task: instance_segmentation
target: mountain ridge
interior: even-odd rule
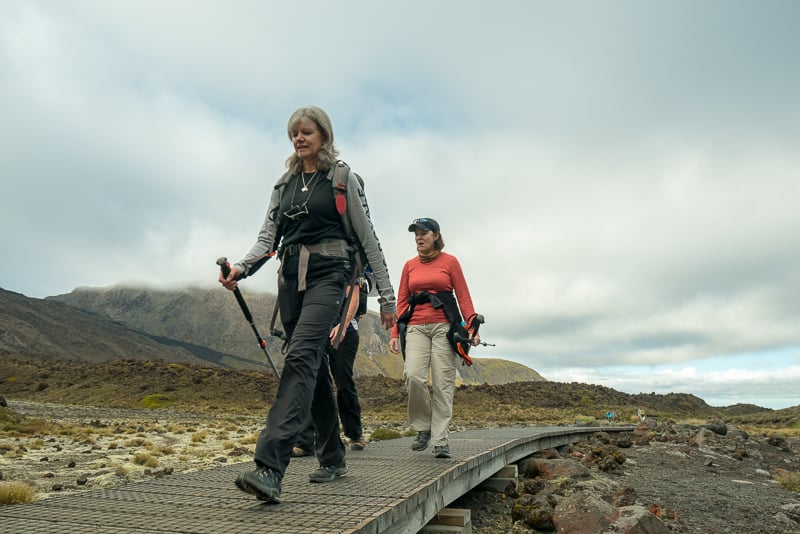
[[[113,286],[106,288],[78,288],[69,293],[38,299],[0,289],[0,355],[33,358],[56,358],[97,362],[112,359],[160,359],[197,365],[210,364],[235,369],[260,370],[267,365],[266,358],[230,292],[220,289],[187,288],[178,290],[160,290],[130,286]],[[388,333],[381,326],[378,314],[369,311],[359,324],[361,339],[355,370],[357,376],[383,375],[395,378],[402,377],[402,359],[388,351]],[[476,363],[471,367],[459,366],[459,383],[501,383],[546,380],[535,371],[521,364],[496,358],[473,358]],[[268,293],[244,293],[249,307],[265,326],[258,328],[262,336],[268,334],[266,325],[274,307],[275,296]],[[278,367],[282,367],[281,339],[268,336],[266,348]]]

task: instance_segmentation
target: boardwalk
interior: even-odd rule
[[[25,534],[80,533],[282,533],[415,533],[434,517],[438,511],[503,468],[539,450],[575,442],[599,430],[609,431],[610,427],[529,427],[509,429],[476,430],[450,434],[453,459],[435,459],[431,451],[415,452],[410,450],[411,437],[369,444],[365,451],[348,452],[349,474],[330,484],[310,484],[306,476],[317,467],[315,458],[294,458],[283,480],[282,504],[267,505],[237,490],[232,482],[240,471],[252,468],[253,463],[241,463],[200,472],[175,475],[157,480],[51,498],[29,504],[0,507],[0,532]]]

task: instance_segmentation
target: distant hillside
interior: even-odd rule
[[[124,358],[138,360],[165,358],[176,362],[221,364],[225,362],[232,362],[237,359],[205,347],[162,337],[136,330],[119,323],[100,318],[91,313],[77,309],[60,302],[29,298],[24,295],[0,289],[0,354],[53,359],[78,360],[93,362]]]
[[[113,359],[163,359],[167,361],[206,363],[241,369],[265,369],[265,357],[231,293],[223,289],[213,290],[189,289],[178,291],[160,291],[148,289],[115,287],[102,289],[79,288],[69,294],[43,299],[32,299],[16,293],[0,290],[0,354],[91,361],[95,362]],[[361,346],[355,373],[360,376],[383,375],[394,378],[402,377],[402,358],[387,351],[388,333],[382,329],[377,313],[370,313],[360,321]],[[496,383],[544,380],[538,373],[522,365],[499,359],[476,359],[473,367],[458,367],[463,383]],[[267,335],[275,296],[259,293],[244,293],[261,335]],[[270,336],[267,348],[280,368],[283,361],[279,339]]]
[[[247,371],[169,362],[120,360],[97,363],[69,361],[23,361],[0,357],[0,375],[7,378],[0,382],[0,395],[12,399],[25,399],[39,402],[133,408],[142,406],[143,399],[150,395],[166,396],[178,411],[262,414],[274,397],[278,382],[272,373]],[[738,405],[726,408],[713,408],[694,395],[680,393],[631,395],[600,385],[538,381],[496,385],[462,385],[455,392],[455,416],[458,424],[492,420],[508,424],[556,421],[570,414],[581,414],[600,419],[607,410],[615,410],[622,422],[635,417],[637,406],[645,406],[650,417],[717,418],[744,424],[748,422],[777,423],[787,427],[796,426],[800,418],[800,407],[776,411],[749,405]],[[404,419],[407,396],[402,380],[379,376],[364,376],[357,379],[359,395],[365,412],[370,417]]]

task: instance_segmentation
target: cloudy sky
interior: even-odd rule
[[[717,406],[746,402],[774,408],[800,405],[800,71],[797,67],[799,4],[793,1],[470,1],[202,1],[4,0],[0,10],[0,287],[37,298],[69,292],[78,287],[144,283],[156,287],[215,287],[217,256],[241,257],[256,238],[270,190],[291,150],[285,131],[288,116],[300,105],[320,105],[332,116],[340,156],[365,178],[369,200],[395,284],[415,245],[405,228],[413,217],[438,218],[449,250],[461,260],[478,310],[486,316],[483,338],[495,344],[474,354],[523,362],[552,380],[598,383],[626,392],[690,392]],[[275,291],[274,267],[243,283],[245,291]]]

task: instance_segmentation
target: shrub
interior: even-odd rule
[[[0,505],[17,504],[25,503],[33,501],[35,496],[35,490],[33,486],[28,483],[20,481],[6,481],[4,482],[0,482]]]
[[[167,395],[161,394],[152,394],[146,396],[139,402],[142,407],[149,409],[156,409],[167,408],[173,405],[175,401],[174,399]]]

